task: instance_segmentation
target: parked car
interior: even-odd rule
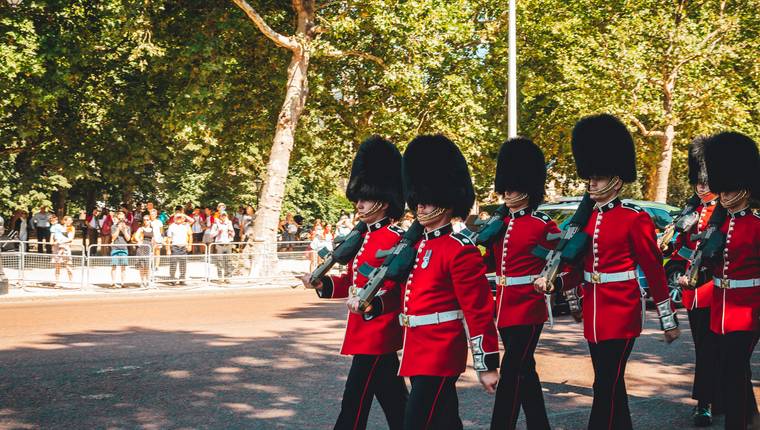
[[[684,274],[686,262],[683,258],[677,255],[671,255],[676,236],[674,236],[665,253],[663,262],[670,291],[671,300],[678,305],[682,302],[682,294],[681,289],[677,282],[678,277]],[[682,211],[677,207],[655,202],[630,199],[626,199],[622,201],[638,205],[648,213],[653,220],[658,237],[665,228],[673,221],[673,217]],[[581,197],[566,197],[555,203],[546,203],[539,206],[538,210],[550,216],[562,230],[569,222],[571,217],[577,210]],[[563,295],[558,291],[552,298],[554,314],[568,313],[569,309]],[[648,286],[646,279],[639,268],[639,283],[644,293],[649,297]],[[494,292],[496,291],[496,274],[489,274],[488,278]],[[487,205],[480,208],[492,214],[499,205]],[[471,228],[477,231],[475,224],[475,216],[468,220],[468,225],[473,224]]]

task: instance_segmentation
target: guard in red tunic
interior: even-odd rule
[[[540,382],[535,366],[534,354],[544,323],[548,318],[548,311],[544,294],[534,290],[533,285],[546,260],[533,254],[537,247],[553,250],[558,240],[547,240],[547,235],[556,236],[560,232],[555,222],[548,216],[536,210],[543,199],[547,171],[543,151],[530,140],[523,138],[515,138],[503,143],[499,153],[494,184],[495,191],[503,197],[509,212],[504,219],[506,229],[487,251],[486,262],[498,276],[497,305],[497,327],[503,342],[505,351],[501,366],[501,374],[496,394],[491,424],[491,429],[514,429],[522,406],[528,429],[550,429]]]
[[[698,427],[709,426],[712,422],[712,407],[716,404],[718,388],[716,384],[716,375],[718,367],[718,359],[717,336],[710,331],[710,305],[712,301],[713,287],[712,277],[703,271],[696,289],[689,288],[688,280],[685,276],[678,280],[682,287],[682,302],[687,311],[695,349],[695,371],[692,394],[692,398],[698,401],[693,413],[694,424]],[[704,141],[699,137],[690,144],[688,152],[688,173],[689,183],[693,186],[701,201],[694,214],[696,218],[692,229],[681,233],[676,240],[676,245],[673,253],[688,262],[699,244],[699,240],[693,237],[705,231],[718,201],[717,195],[711,192],[707,180],[706,167],[704,161]]]
[[[632,428],[624,377],[626,365],[636,338],[641,334],[643,306],[637,275],[637,266],[641,267],[647,279],[650,292],[656,304],[666,341],[671,342],[679,336],[678,324],[670,301],[660,250],[657,244],[654,225],[649,215],[638,206],[621,202],[618,195],[624,183],[630,183],[636,180],[635,151],[633,140],[626,127],[614,116],[603,114],[584,118],[577,123],[572,134],[572,148],[579,177],[588,181],[588,192],[596,204],[584,231],[589,238],[586,251],[582,260],[584,337],[587,339],[595,373],[593,388],[594,396],[588,429],[624,430]],[[538,278],[534,284],[542,291],[546,291],[546,278]]]
[[[757,405],[752,387],[750,361],[760,333],[760,217],[750,210],[750,199],[760,199],[760,161],[757,145],[753,140],[743,134],[727,132],[713,136],[705,142],[705,159],[710,190],[719,193],[721,205],[727,209],[728,216],[721,229],[725,236],[725,245],[722,257],[712,268],[714,285],[711,312],[711,330],[718,335],[721,368],[720,378],[726,413],[725,428],[743,430],[759,424]]]
[[[390,429],[401,429],[408,393],[403,377],[398,376],[399,363],[397,352],[402,346],[402,329],[397,323],[401,301],[399,284],[388,281],[382,288],[365,313],[358,312],[357,292],[368,280],[356,269],[365,263],[377,267],[383,260],[375,255],[378,251],[391,249],[402,238],[403,230],[391,223],[391,219],[398,219],[402,215],[403,201],[401,185],[401,154],[393,144],[375,135],[362,143],[354,160],[346,194],[349,200],[355,203],[358,216],[367,226],[362,245],[353,259],[349,262],[347,271],[344,275],[322,277],[316,285],[309,285],[309,274],[301,278],[307,288],[315,288],[320,298],[349,298],[347,304],[350,311],[341,354],[354,356],[345,387],[340,413],[334,429],[365,429],[373,397],[377,399],[384,412]]]
[[[493,302],[481,253],[466,235],[452,232],[451,218],[455,216],[466,218],[474,202],[475,196],[466,161],[454,143],[442,136],[418,136],[407,147],[403,161],[405,195],[408,206],[416,209],[418,221],[425,227],[424,237],[417,245],[417,258],[404,288],[402,313],[399,318],[404,330],[404,347],[399,374],[411,378],[411,389],[404,419],[404,430],[440,429],[462,429],[455,385],[459,375],[465,371],[468,345],[472,352],[474,368],[487,391],[494,392],[498,381],[498,342],[493,317]]]

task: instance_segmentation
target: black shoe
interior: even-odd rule
[[[693,415],[693,422],[696,427],[706,427],[712,425],[712,416],[711,411],[709,407],[695,407]]]

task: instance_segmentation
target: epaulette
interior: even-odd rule
[[[643,211],[643,209],[639,206],[633,203],[629,202],[624,202],[620,205],[623,207],[634,211],[638,213]]]
[[[544,222],[545,223],[549,223],[547,222],[551,221],[551,217],[544,213],[539,211],[534,211],[532,215],[533,217],[538,219]]]
[[[758,218],[759,220],[760,218],[760,212],[754,211],[753,212],[754,216]]]
[[[473,243],[472,241],[467,235],[460,232],[461,233],[452,233],[450,236],[462,245],[472,245]]]
[[[403,235],[405,232],[405,230],[399,226],[392,224],[388,226],[388,230],[395,233],[400,236],[404,236]]]

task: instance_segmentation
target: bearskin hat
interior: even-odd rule
[[[346,190],[346,197],[353,202],[360,200],[371,200],[385,202],[389,204],[387,215],[392,218],[397,219],[402,215],[404,206],[401,176],[401,154],[395,145],[379,136],[371,136],[361,143],[353,162],[350,178]]]
[[[453,216],[466,218],[475,200],[475,193],[465,158],[457,146],[450,140],[442,135],[421,135],[412,140],[403,155],[403,170],[404,196],[409,207],[414,210],[418,204],[431,204],[440,207],[453,209]]]
[[[704,155],[709,185],[712,192],[716,193],[729,191],[746,190],[750,191],[756,199],[760,196],[760,159],[757,144],[748,136],[734,132],[724,132],[712,136],[706,139],[704,145]]]
[[[506,141],[501,147],[498,156],[494,186],[496,192],[501,194],[507,191],[515,191],[527,193],[529,197],[529,204],[532,209],[536,208],[543,202],[547,172],[544,154],[540,148],[527,138],[518,137]]]
[[[635,182],[636,178],[636,162],[634,142],[631,135],[625,125],[617,117],[607,114],[599,114],[586,117],[577,122],[572,132],[571,146],[576,165],[578,176],[583,179],[588,179],[593,176],[606,176],[611,177],[618,176],[625,183]]]
[[[705,137],[696,137],[690,144],[688,148],[688,177],[690,185],[695,185],[699,183],[704,184],[708,184],[707,173],[704,156],[704,149]]]

